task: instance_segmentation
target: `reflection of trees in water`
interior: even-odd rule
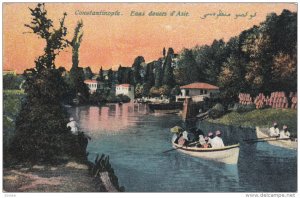
[[[109,104],[105,106],[101,107],[93,106],[77,107],[71,110],[73,115],[79,124],[82,130],[89,132],[90,135],[96,135],[100,133],[110,134],[114,134],[121,133],[125,131],[130,127],[135,126],[139,121],[139,115],[147,113],[146,105],[142,104],[126,103],[124,104]]]

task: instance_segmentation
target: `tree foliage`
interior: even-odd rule
[[[33,18],[30,24],[25,24],[33,33],[44,39],[46,44],[43,55],[39,56],[35,62],[35,68],[29,69],[24,72],[26,80],[25,85],[26,100],[22,105],[21,110],[16,121],[16,134],[12,142],[10,150],[17,160],[21,161],[38,162],[49,162],[53,163],[63,159],[72,157],[85,159],[85,148],[81,147],[76,136],[72,134],[66,126],[68,120],[67,115],[61,104],[66,87],[62,75],[63,70],[56,69],[54,64],[55,58],[68,44],[65,38],[67,29],[64,25],[66,14],[64,13],[63,17],[60,21],[58,29],[54,29],[52,20],[48,19],[44,4],[38,4],[35,9],[30,9]]]

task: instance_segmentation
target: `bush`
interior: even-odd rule
[[[121,102],[127,103],[130,102],[131,99],[126,95],[120,94],[117,96],[120,98]]]
[[[96,93],[91,94],[89,98],[90,105],[91,104],[98,104],[96,105],[107,102],[106,98],[106,94],[98,92],[94,92]]]
[[[107,102],[111,103],[115,103],[122,102],[120,98],[120,97],[113,95],[115,94],[110,94],[107,98]]]
[[[235,103],[233,109],[231,109],[235,112],[241,113],[248,112],[255,110],[255,105],[253,104],[248,105],[244,105],[237,103]]]
[[[225,110],[222,104],[218,103],[209,111],[209,117],[215,119],[220,117],[224,115],[225,111]]]

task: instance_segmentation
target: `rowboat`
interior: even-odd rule
[[[177,144],[173,142],[173,146],[176,150],[194,157],[202,158],[210,160],[212,160],[220,162],[227,164],[237,164],[239,155],[239,147],[240,145],[238,144],[227,146],[220,148],[206,148],[188,147]]]
[[[256,127],[256,130],[257,138],[269,138],[265,141],[272,145],[289,149],[293,149],[296,150],[298,145],[297,141],[287,140],[279,140],[275,137],[272,137],[268,135],[268,133],[269,129]]]

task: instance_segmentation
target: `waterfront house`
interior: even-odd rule
[[[204,100],[204,98],[209,98],[217,96],[217,95],[219,92],[219,87],[206,83],[198,82],[194,82],[196,83],[193,83],[186,85],[180,87],[181,91],[181,94],[177,96],[176,97],[176,102],[183,101],[186,99],[184,98],[190,98],[195,102],[199,102]]]
[[[96,91],[104,89],[105,87],[104,83],[96,80],[85,80],[84,83],[88,86],[89,90],[89,91],[91,94],[96,92]]]
[[[125,95],[127,95],[132,101],[134,98],[134,86],[129,84],[118,84],[120,85],[116,85],[116,90],[115,94],[118,95],[122,94]]]

